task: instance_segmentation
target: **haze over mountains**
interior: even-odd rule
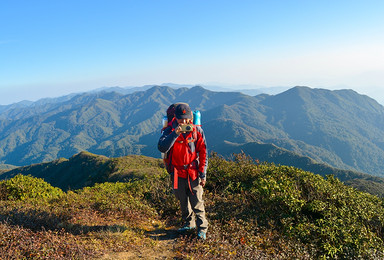
[[[320,163],[326,163],[334,167],[358,171],[384,177],[384,108],[373,99],[350,90],[342,90],[334,91],[304,87],[296,87],[276,95],[261,94],[256,96],[251,96],[236,92],[217,92],[198,87],[176,89],[165,86],[155,86],[143,91],[125,94],[107,91],[91,92],[54,99],[41,100],[33,103],[4,106],[0,107],[0,163],[20,166],[49,161],[62,157],[69,158],[78,152],[86,150],[92,153],[113,157],[117,157],[132,154],[139,154],[154,157],[161,156],[156,147],[160,133],[161,119],[170,103],[181,101],[189,103],[192,109],[199,109],[202,113],[202,119],[209,149],[224,155],[229,155],[236,150],[251,153],[259,158],[262,144],[272,144],[277,153],[293,152],[297,155],[310,157]]]

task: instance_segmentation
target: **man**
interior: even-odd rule
[[[176,120],[173,120],[171,125],[164,129],[158,143],[158,149],[168,156],[168,163],[167,168],[170,172],[175,196],[179,200],[182,213],[182,217],[185,224],[178,232],[183,232],[193,229],[198,228],[198,238],[205,240],[208,227],[208,222],[205,216],[205,210],[203,198],[203,188],[206,183],[206,172],[208,164],[207,147],[203,129],[199,126],[192,125],[192,129],[182,129],[192,122],[192,112],[188,104],[184,103],[178,103],[175,108],[175,116]]]

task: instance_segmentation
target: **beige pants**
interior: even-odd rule
[[[178,189],[173,190],[176,197],[180,202],[180,205],[182,213],[182,218],[186,226],[193,227],[197,227],[199,231],[207,232],[208,226],[208,222],[205,215],[205,210],[203,196],[203,187],[199,184],[201,179],[197,178],[195,181],[190,181],[190,185],[189,187],[188,179],[184,178],[178,177]],[[173,183],[173,175],[171,178]]]

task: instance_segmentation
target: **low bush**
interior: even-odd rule
[[[0,182],[0,200],[21,200],[34,199],[47,200],[63,196],[64,192],[60,189],[52,186],[40,178],[36,178],[31,176],[25,176],[20,174],[11,179],[5,180]]]

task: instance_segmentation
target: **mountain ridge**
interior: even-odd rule
[[[160,157],[156,145],[160,132],[161,120],[169,104],[179,101],[188,102],[193,109],[201,110],[203,124],[209,148],[220,153],[217,149],[225,141],[238,144],[244,144],[249,142],[270,143],[293,152],[301,156],[308,156],[320,163],[326,163],[334,167],[377,175],[383,175],[381,162],[384,161],[384,108],[373,99],[350,90],[341,90],[335,91],[305,87],[295,87],[276,95],[261,95],[253,97],[237,92],[218,92],[207,90],[200,86],[189,88],[182,87],[177,89],[161,86],[154,86],[145,91],[138,91],[126,95],[115,92],[107,92],[85,93],[62,99],[59,103],[44,102],[28,107],[17,107],[0,113],[0,163],[20,166],[54,160],[61,157],[68,158],[77,153],[84,151],[116,157],[132,154],[140,154],[152,157]]]

